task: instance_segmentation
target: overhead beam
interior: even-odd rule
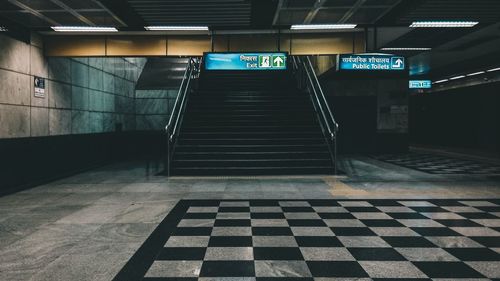
[[[19,7],[38,17],[51,24],[52,25],[60,25],[58,22],[44,15],[32,8],[17,0],[8,0],[10,3]]]
[[[135,11],[130,5],[128,1],[120,0],[92,0],[105,10],[117,21],[125,27],[127,27],[131,30],[143,30],[144,26],[148,25]]]
[[[360,8],[363,4],[367,2],[367,0],[358,0],[344,15],[338,22],[340,24],[346,23]]]
[[[277,23],[278,22],[281,10],[282,9],[284,0],[279,0],[274,16],[272,25],[275,26]]]
[[[94,23],[90,20],[62,2],[59,0],[49,0],[71,14],[77,18],[84,23],[91,26],[95,26],[95,23]]]
[[[305,18],[303,24],[310,24],[324,4],[328,1],[326,0],[316,0],[315,4],[313,6]]]
[[[378,19],[375,23],[375,24],[379,26],[384,25],[394,25],[398,23],[398,19],[403,15],[417,8],[429,0],[413,0],[411,1],[401,1],[391,9],[382,17]]]

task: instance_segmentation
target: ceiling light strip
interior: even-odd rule
[[[305,25],[292,25],[290,29],[293,30],[319,30],[338,29],[352,29],[357,27],[357,24],[307,24]]]
[[[118,32],[118,30],[114,27],[108,27],[88,26],[53,26],[52,29],[57,32]]]
[[[385,47],[387,48],[383,48],[380,50],[387,51],[427,51],[432,50],[432,48],[420,47]]]
[[[208,31],[210,27],[206,26],[145,26],[144,28],[149,31]]]
[[[410,26],[410,27],[415,28],[469,28],[474,26],[478,24],[480,22],[472,21],[414,21]]]

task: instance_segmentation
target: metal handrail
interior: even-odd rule
[[[170,176],[170,168],[172,152],[176,139],[175,138],[178,132],[185,108],[187,99],[187,95],[189,92],[194,71],[197,70],[196,66],[201,66],[201,59],[197,60],[194,58],[190,58],[187,64],[181,84],[179,88],[175,103],[170,117],[168,123],[165,128],[167,136],[167,152],[166,165],[167,176]]]
[[[312,91],[310,92],[314,107],[319,118],[321,117],[320,123],[324,129],[325,126],[327,132],[323,131],[330,151],[330,155],[334,166],[334,174],[337,174],[337,133],[339,127],[333,116],[332,112],[324,94],[309,57],[305,59],[297,58],[293,55],[292,60],[294,69],[295,67],[295,72],[300,72],[305,73],[307,77],[298,77],[302,83],[303,78],[306,78]]]

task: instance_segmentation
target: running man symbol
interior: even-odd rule
[[[259,56],[259,67],[263,68],[267,68],[271,67],[271,56]]]

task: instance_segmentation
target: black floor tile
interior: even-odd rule
[[[369,203],[376,207],[382,207],[397,206],[401,206],[403,205],[396,200],[380,199],[374,199],[372,200],[367,200]]]
[[[483,226],[479,224],[469,220],[465,220],[443,219],[437,219],[434,221],[436,221],[448,227],[481,227]]]
[[[444,249],[462,261],[500,261],[500,254],[490,249],[484,248],[448,248]]]
[[[396,220],[384,219],[361,219],[360,221],[364,224],[369,227],[404,227],[404,225],[400,223]]]
[[[338,236],[376,236],[376,234],[370,229],[366,227],[331,227],[331,229],[337,237]]]
[[[470,237],[470,238],[484,246],[491,248],[499,248],[500,246],[500,237],[494,237],[496,236],[489,237],[483,236],[480,236],[476,237]]]
[[[208,246],[211,247],[251,247],[252,245],[252,237],[250,236],[212,236],[210,238]]]
[[[310,226],[326,226],[325,222],[323,220],[313,219],[288,219],[288,224],[293,227]]]
[[[433,248],[438,247],[431,242],[423,237],[414,236],[386,236],[388,237],[383,237],[381,238],[385,241],[391,246],[395,248]]]
[[[323,219],[355,219],[355,217],[350,213],[318,213],[319,216]]]
[[[413,262],[413,264],[429,277],[432,278],[451,278],[455,279],[464,278],[485,278],[484,276],[469,266],[462,262]]]
[[[216,219],[215,222],[214,226],[217,227],[243,227],[247,226],[247,227],[251,226],[251,220],[249,219]]]
[[[315,212],[313,208],[311,207],[282,207],[283,212]]]
[[[163,249],[160,253],[156,259],[159,260],[203,260],[205,255],[206,249],[205,247],[168,247]]]
[[[476,208],[485,212],[493,213],[494,212],[500,212],[500,206],[486,206],[482,207],[476,207]]]
[[[448,228],[444,227],[411,227],[412,230],[423,236],[460,236],[462,235]]]
[[[250,208],[248,207],[219,207],[219,212],[250,212]]]
[[[198,281],[198,278],[182,277],[145,277],[141,280],[146,281]]]
[[[462,213],[456,213],[459,215],[466,218],[471,219],[497,219],[499,218],[494,215],[489,213],[483,212],[472,212],[464,213],[460,212]]]
[[[299,248],[295,247],[254,247],[253,250],[255,260],[304,260],[301,252]]]
[[[255,273],[254,262],[252,261],[204,261],[200,273],[200,277],[254,277]]]
[[[308,261],[307,264],[311,272],[314,277],[351,277],[356,278],[368,277],[368,275],[360,265],[358,262],[352,261]]]
[[[405,261],[406,259],[398,252],[392,248],[348,248],[348,249],[354,258],[359,261]]]
[[[212,231],[212,227],[177,227],[172,235],[177,236],[210,236]]]
[[[296,236],[295,238],[297,243],[299,247],[343,247],[342,243],[339,241],[337,237],[331,236]]]
[[[387,215],[388,215],[395,219],[428,219],[428,217],[421,215],[423,214],[415,213],[408,213],[402,212],[404,213],[399,213],[395,212],[397,213],[387,213]]]
[[[284,219],[285,217],[283,213],[251,213],[251,218],[254,219]]]
[[[434,207],[430,206],[432,207],[409,207],[413,210],[420,213],[425,213],[438,212],[442,213],[446,212],[450,212],[449,211],[440,207]]]
[[[374,207],[344,207],[350,212],[381,212],[378,208]]]
[[[290,228],[288,227],[252,227],[252,234],[255,236],[293,236],[293,234]]]

